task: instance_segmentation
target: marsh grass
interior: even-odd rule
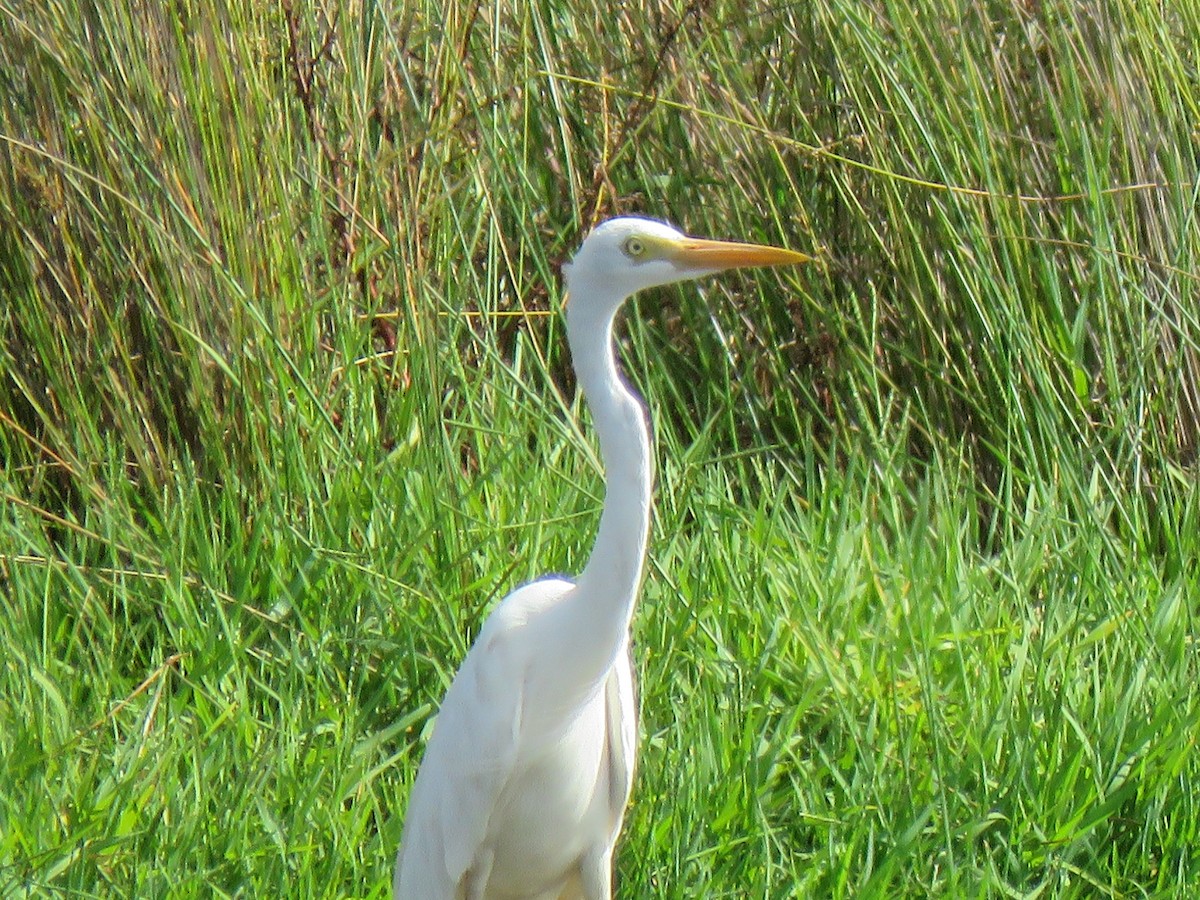
[[[1200,888],[1197,781],[1197,435],[1196,10],[1192,4],[843,2],[774,5],[437,4],[0,3],[0,587],[0,895],[385,897],[405,800],[437,702],[492,603],[524,578],[580,566],[603,488],[561,341],[557,268],[595,219],[630,209],[670,219],[694,232],[819,249],[824,265],[802,273],[745,274],[641,297],[631,306],[621,350],[656,419],[659,489],[649,576],[635,628],[643,701],[642,763],[617,867],[620,897],[1188,897]]]

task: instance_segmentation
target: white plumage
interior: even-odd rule
[[[409,800],[394,879],[395,900],[609,900],[612,858],[632,784],[637,728],[633,674],[629,654],[629,627],[639,591],[649,526],[652,488],[651,446],[643,404],[620,377],[613,349],[613,326],[621,305],[635,291],[741,266],[792,264],[809,259],[779,248],[692,239],[662,223],[628,216],[602,223],[587,238],[564,272],[569,296],[567,334],[577,378],[592,413],[606,474],[605,502],[593,550],[576,582],[550,577],[520,587],[505,598],[486,621],[445,696]]]

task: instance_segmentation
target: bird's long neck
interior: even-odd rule
[[[652,489],[651,445],[645,405],[620,376],[614,351],[613,332],[615,316],[609,315],[594,323],[574,319],[568,321],[568,334],[577,378],[593,417],[605,472],[605,498],[597,536],[590,556],[576,583],[590,587],[602,584],[606,594],[625,599],[623,627],[627,627],[641,579],[648,536]]]
[[[606,673],[617,653],[623,652],[640,585],[648,537],[653,475],[650,438],[645,407],[619,375],[613,340],[615,312],[594,312],[590,309],[569,309],[567,323],[568,339],[578,382],[591,412],[605,470],[605,498],[598,531],[589,559],[576,581],[571,619],[578,633],[573,652],[578,654],[573,663],[581,668],[594,667],[598,678]]]

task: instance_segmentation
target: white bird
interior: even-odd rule
[[[563,266],[567,290],[566,331],[577,380],[592,413],[606,475],[605,498],[596,539],[587,563],[575,581],[550,576],[515,589],[489,616],[446,693],[409,800],[394,876],[395,900],[610,900],[613,852],[632,785],[637,728],[634,676],[629,653],[629,627],[640,590],[652,499],[651,445],[645,407],[620,376],[613,346],[614,321],[624,301],[638,290],[696,278],[735,267],[805,263],[809,256],[774,247],[695,239],[657,221],[625,216],[606,221],[590,233],[571,262]]]

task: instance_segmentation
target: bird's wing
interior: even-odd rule
[[[449,884],[459,885],[477,864],[489,832],[489,822],[502,793],[515,768],[520,741],[525,690],[524,673],[529,654],[537,651],[522,642],[522,629],[530,614],[554,602],[573,585],[563,579],[545,579],[522,586],[507,597],[488,619],[444,697],[406,813],[403,844],[415,843],[411,853],[402,846],[397,881],[401,881],[401,869],[437,866]]]
[[[609,751],[609,796],[614,842],[620,829],[633,782],[639,717],[635,678],[630,650],[627,645],[619,655],[606,684],[607,740]]]
[[[502,659],[493,654],[475,655],[453,684],[458,689],[446,696],[434,733],[446,734],[438,755],[445,764],[436,817],[443,844],[442,851],[445,866],[453,881],[459,882],[477,860],[477,854],[487,834],[489,820],[516,758],[523,705],[523,685]]]

